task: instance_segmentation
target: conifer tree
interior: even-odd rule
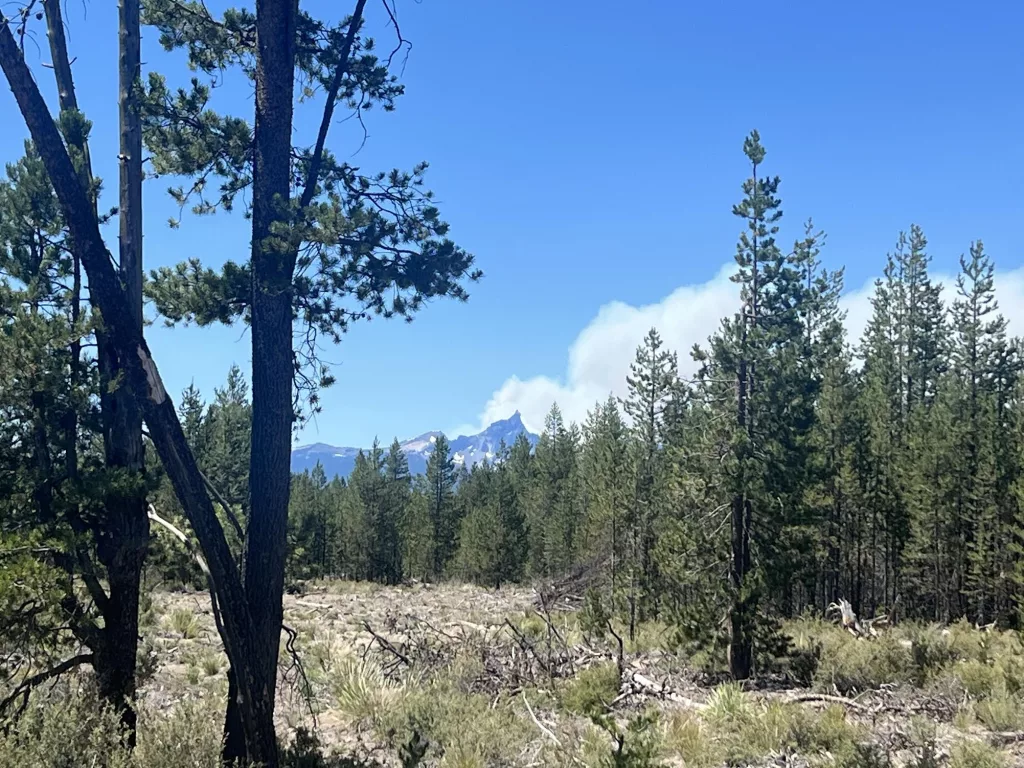
[[[436,533],[430,513],[430,495],[425,476],[421,475],[414,479],[413,488],[401,522],[401,537],[403,572],[405,577],[420,580],[431,579],[434,573],[435,561]]]
[[[626,380],[629,395],[623,402],[624,409],[631,421],[633,437],[630,447],[633,489],[627,535],[630,552],[628,566],[629,579],[628,600],[630,637],[634,635],[637,622],[656,610],[657,581],[656,562],[653,556],[659,515],[662,511],[665,488],[664,440],[665,414],[675,389],[677,362],[675,354],[665,349],[658,330],[651,328],[638,348]]]
[[[980,241],[972,244],[969,256],[960,258],[961,270],[956,283],[958,296],[952,303],[953,346],[952,361],[960,397],[957,420],[955,488],[951,499],[957,520],[961,521],[964,550],[969,558],[967,586],[972,599],[969,614],[980,624],[991,620],[997,603],[1001,602],[997,583],[1001,562],[1001,550],[1006,541],[999,512],[998,475],[997,465],[999,434],[996,369],[1006,350],[1006,321],[999,313],[994,294],[994,267]]]
[[[520,581],[524,575],[528,551],[528,543],[526,519],[513,477],[513,471],[509,465],[511,451],[502,440],[499,448],[493,470],[494,478],[492,485],[492,503],[495,507],[498,527],[497,534],[497,567],[494,575],[495,587],[504,583]]]
[[[565,571],[575,562],[578,531],[581,517],[578,489],[578,462],[579,434],[575,425],[566,426],[558,405],[554,403],[545,420],[545,430],[536,446],[534,463],[535,467],[536,497],[532,511],[534,516],[530,523],[532,568],[536,573],[549,576]]]
[[[581,554],[588,559],[606,563],[609,576],[609,605],[618,600],[626,551],[626,526],[631,500],[628,487],[628,435],[616,399],[610,396],[604,403],[598,403],[590,414],[584,428],[585,441],[581,453],[581,469],[582,487],[586,496],[586,517],[581,543]]]
[[[766,585],[784,610],[791,604],[793,569],[785,560],[803,548],[799,516],[795,518],[807,482],[806,463],[816,387],[801,359],[808,335],[800,311],[805,295],[799,255],[784,255],[776,243],[781,202],[777,196],[780,178],[759,175],[766,154],[756,130],[745,141],[744,150],[752,169],[751,177],[743,184],[744,198],[732,212],[746,223],[736,253],[737,271],[732,280],[740,285],[741,309],[734,318],[726,319],[710,344],[711,376],[732,376],[735,383],[727,481],[731,495],[732,563],[730,575],[733,604],[730,613],[729,669],[736,679],[745,679],[752,671],[756,616]],[[755,573],[753,551],[756,546],[759,566]]]
[[[443,574],[448,561],[455,552],[458,522],[454,494],[456,482],[456,469],[450,453],[449,443],[444,435],[438,435],[426,466],[426,489],[428,505],[428,514],[433,530],[433,551],[432,576],[437,579]]]
[[[44,539],[57,549],[41,548],[46,573],[62,572],[56,582],[74,634],[90,654],[78,654],[76,664],[90,663],[96,675],[99,695],[121,715],[130,745],[135,741],[135,653],[138,643],[138,605],[149,530],[145,507],[146,484],[142,464],[142,433],[137,411],[116,385],[121,370],[106,344],[101,316],[83,309],[80,265],[58,199],[35,145],[26,142],[24,158],[6,166],[6,178],[0,184],[0,306],[5,364],[15,372],[0,394],[15,444],[26,454],[2,469],[18,477],[18,494],[7,498],[4,527]],[[76,112],[66,112],[58,123],[70,147],[79,150],[86,146],[90,125]],[[90,607],[73,591],[76,580],[86,586]],[[82,354],[86,343],[99,345],[99,356]],[[82,154],[76,154],[83,176]]]

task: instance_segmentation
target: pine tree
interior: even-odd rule
[[[23,455],[8,455],[11,464],[0,469],[16,478],[16,493],[4,501],[4,527],[47,542],[55,548],[52,555],[43,554],[42,572],[59,574],[54,585],[69,616],[69,629],[92,654],[76,656],[95,671],[100,696],[119,712],[131,745],[135,738],[135,652],[138,642],[138,604],[149,531],[145,508],[146,484],[139,413],[116,383],[124,371],[109,353],[99,315],[83,310],[80,264],[57,196],[35,145],[26,142],[24,158],[6,167],[6,178],[0,184],[0,333],[4,338],[4,364],[15,372],[0,392],[0,406],[9,422],[10,438]],[[66,112],[57,124],[72,150],[85,144],[90,126],[78,113]],[[84,355],[84,342],[99,345],[99,355]],[[89,604],[82,604],[74,583],[84,584]],[[4,23],[0,34],[10,32]]]
[[[293,476],[290,500],[289,531],[289,562],[288,571],[292,578],[322,578],[334,575],[335,557],[334,547],[337,535],[337,521],[328,492],[328,483],[322,465],[318,462],[312,470]]]
[[[581,553],[586,559],[606,563],[609,575],[609,606],[618,601],[623,561],[626,556],[627,527],[631,498],[628,486],[628,435],[615,398],[610,396],[603,404],[599,403],[589,415],[584,428],[585,441],[581,453],[581,478],[586,500],[586,510],[584,528],[581,544]]]
[[[823,614],[829,604],[838,602],[843,593],[843,568],[841,560],[852,486],[850,443],[855,433],[853,401],[856,392],[850,367],[851,357],[846,341],[844,324],[845,313],[840,310],[839,300],[843,290],[843,272],[824,270],[819,256],[824,237],[808,220],[805,229],[805,237],[794,246],[794,265],[801,275],[804,289],[800,310],[806,334],[801,363],[806,369],[804,375],[814,382],[817,392],[814,423],[808,438],[810,450],[807,456],[807,488],[800,505],[804,511],[805,540],[822,542],[813,553],[816,562],[804,560],[802,573],[803,585],[799,604],[817,604]]]
[[[430,513],[430,495],[425,476],[421,475],[414,479],[413,488],[401,522],[401,536],[403,573],[405,577],[420,580],[426,580],[433,577],[435,564],[435,529]]]
[[[412,479],[409,469],[408,460],[396,437],[390,446],[385,462],[386,518],[383,522],[383,534],[388,541],[383,548],[385,563],[386,582],[394,584],[399,582],[403,576],[402,553],[402,528],[410,501]]]
[[[900,343],[903,292],[894,257],[889,254],[883,278],[877,281],[871,302],[874,310],[861,345],[863,364],[860,392],[862,474],[859,505],[861,513],[856,522],[855,565],[857,575],[850,599],[856,611],[873,613],[880,599],[878,586],[884,581],[879,575],[879,554],[890,551],[906,540],[909,525],[899,474],[900,457],[903,451],[905,411],[903,360]],[[890,574],[889,557],[882,558],[881,569]]]
[[[997,443],[1000,439],[997,420],[997,388],[995,368],[1006,350],[1006,321],[999,313],[994,294],[994,268],[979,240],[972,244],[969,257],[960,256],[961,271],[956,281],[958,296],[952,304],[953,343],[952,360],[960,397],[957,416],[956,454],[959,458],[952,498],[956,519],[961,522],[964,550],[969,558],[967,585],[973,599],[969,613],[977,623],[986,623],[992,615],[999,596],[997,583],[1000,564],[1000,545],[1006,541],[1000,516],[997,488]]]
[[[528,550],[528,543],[526,517],[516,489],[512,470],[509,465],[511,451],[502,440],[497,454],[492,487],[492,502],[495,507],[498,526],[497,567],[495,573],[495,586],[499,586],[503,583],[520,581],[524,576]]]
[[[656,610],[657,581],[656,564],[654,557],[655,531],[663,505],[665,487],[663,446],[664,442],[664,418],[675,387],[677,363],[676,355],[663,348],[663,343],[656,329],[651,328],[639,348],[626,380],[629,395],[622,405],[632,424],[631,463],[633,471],[633,497],[631,501],[631,513],[627,523],[630,554],[628,567],[630,583],[628,594],[630,637],[634,636],[637,620],[643,620]]]
[[[710,376],[731,376],[735,382],[729,461],[725,468],[731,498],[732,562],[730,578],[734,601],[730,613],[730,671],[736,679],[745,679],[752,671],[757,608],[767,591],[784,611],[790,608],[799,567],[806,558],[805,526],[800,516],[807,482],[807,459],[817,385],[802,360],[807,341],[805,301],[809,299],[803,283],[802,255],[782,253],[776,243],[781,202],[777,196],[780,178],[758,175],[766,154],[756,130],[746,140],[743,147],[753,172],[743,186],[745,198],[734,207],[734,214],[745,222],[736,253],[737,271],[732,280],[740,285],[741,309],[734,318],[724,320],[710,347]],[[753,549],[757,550],[758,569],[754,570]]]
[[[545,420],[545,429],[535,449],[535,503],[531,509],[533,517],[529,522],[531,534],[531,568],[536,574],[549,576],[564,572],[576,561],[579,526],[581,519],[578,486],[578,467],[579,433],[575,425],[566,426],[559,407],[554,403]]]
[[[432,576],[437,579],[442,575],[451,556],[455,553],[458,521],[454,496],[456,481],[456,469],[450,453],[449,443],[444,435],[438,435],[435,440],[433,449],[428,460],[426,470],[426,486],[428,497],[428,513],[433,529],[433,553]]]

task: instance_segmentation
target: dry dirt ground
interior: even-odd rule
[[[742,691],[722,691],[679,656],[664,650],[663,628],[647,628],[636,643],[625,643],[621,654],[615,637],[593,638],[580,630],[573,614],[536,609],[536,592],[526,588],[487,589],[459,585],[384,587],[369,584],[335,583],[311,586],[301,595],[285,596],[286,633],[282,639],[278,728],[285,740],[299,727],[314,727],[327,746],[385,765],[398,765],[397,750],[408,734],[400,720],[413,711],[429,735],[428,765],[602,765],[615,748],[615,739],[566,703],[567,684],[590,668],[621,670],[619,691],[607,709],[622,728],[641,710],[658,709],[663,746],[658,756],[662,765],[711,766],[724,764],[715,729],[704,729],[703,720],[758,717],[757,728],[770,730],[775,703],[807,710],[810,717],[822,719],[826,710],[874,744],[887,761],[879,765],[914,766],[1024,765],[1024,734],[991,730],[958,715],[962,703],[941,694],[886,685],[852,699],[812,692],[779,678]],[[142,695],[150,708],[166,711],[184,700],[226,696],[225,662],[205,593],[157,592],[144,619],[147,660]],[[826,736],[813,756],[788,747],[730,764],[807,766],[834,764]],[[997,763],[951,756],[964,742],[997,748]],[[587,685],[569,692],[586,703]],[[841,765],[874,765],[849,759]],[[737,728],[741,740],[753,731]],[[460,696],[458,704],[441,700]]]

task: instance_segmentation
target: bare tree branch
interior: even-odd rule
[[[349,69],[349,59],[352,46],[361,23],[366,0],[357,0],[356,6],[352,15],[349,28],[339,56],[339,62],[328,92],[315,147],[311,158],[305,186],[300,199],[300,210],[308,207],[314,196],[323,157],[324,148],[341,84]]]
[[[4,713],[19,697],[23,700],[11,719],[16,719],[24,709],[27,704],[28,697],[33,689],[83,664],[92,664],[94,658],[93,654],[79,654],[66,660],[51,668],[43,671],[24,680],[15,688],[13,692],[0,702],[0,714]]]

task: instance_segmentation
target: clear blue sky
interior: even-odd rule
[[[829,233],[828,262],[846,265],[851,288],[876,275],[899,230],[920,222],[929,236],[937,270],[949,272],[972,239],[981,237],[1003,271],[1022,265],[1019,229],[1023,211],[1024,111],[1022,105],[1024,4],[1009,2],[718,3],[504,0],[397,0],[404,35],[414,43],[403,78],[408,90],[394,114],[370,113],[368,143],[352,161],[369,171],[430,161],[428,177],[456,239],[475,254],[486,275],[466,305],[438,301],[409,324],[376,322],[354,326],[342,345],[329,351],[339,382],[323,396],[324,412],[301,438],[353,446],[476,422],[493,392],[510,377],[564,376],[571,343],[608,301],[651,305],[682,285],[707,282],[732,258],[738,225],[729,213],[746,171],[741,151],[743,135],[756,126],[768,150],[767,171],[782,175],[787,242],[809,215]],[[70,1],[67,15],[81,103],[95,124],[93,148],[97,169],[113,192],[116,175],[116,3]],[[245,256],[249,230],[239,214],[185,220],[176,232],[164,224],[173,211],[162,180],[146,183],[146,266],[157,267],[196,254],[209,264]],[[207,394],[222,381],[232,360],[248,368],[248,338],[243,328],[152,329],[152,345],[167,387],[175,394],[192,379]],[[0,158],[14,160],[25,132],[6,87],[0,95]],[[181,59],[160,52],[152,30],[145,30],[145,66],[184,78]],[[28,59],[52,94],[45,39],[41,34]],[[340,127],[332,147],[344,158],[359,145],[351,123]],[[379,0],[369,0],[370,26],[383,44],[390,41]],[[336,16],[345,5],[322,0],[302,7]],[[299,134],[313,131],[313,113],[299,111]],[[248,117],[244,94],[232,105]],[[228,85],[246,88],[238,75]]]

